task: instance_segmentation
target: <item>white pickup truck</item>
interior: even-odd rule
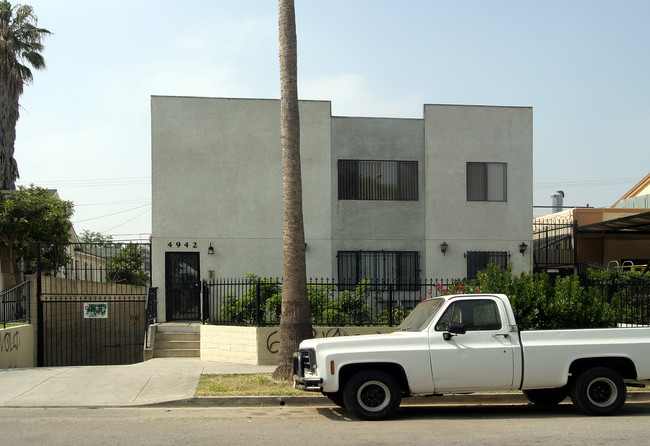
[[[623,379],[638,380],[650,379],[650,328],[617,328],[529,331],[519,331],[508,298],[504,295],[453,295],[428,299],[419,304],[393,333],[304,340],[294,355],[294,386],[302,390],[321,392],[359,418],[368,420],[389,418],[395,414],[403,396],[521,390],[534,405],[556,405],[569,396],[576,407],[591,415],[604,415],[617,411],[626,401],[626,385]]]

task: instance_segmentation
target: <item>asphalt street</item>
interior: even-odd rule
[[[394,420],[374,422],[351,419],[344,409],[329,407],[270,407],[226,408],[222,407],[188,408],[135,407],[117,408],[0,408],[0,430],[4,444],[29,445],[75,445],[80,444],[105,445],[177,445],[181,444],[204,445],[376,445],[519,445],[526,444],[549,445],[581,445],[648,444],[650,436],[650,404],[630,403],[614,416],[594,417],[583,415],[567,403],[552,409],[541,409],[533,406],[517,404],[513,405],[408,406],[400,409]]]

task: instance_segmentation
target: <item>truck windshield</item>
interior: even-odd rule
[[[444,299],[437,299],[431,299],[424,301],[414,308],[399,326],[396,331],[420,331],[426,328],[442,306]]]

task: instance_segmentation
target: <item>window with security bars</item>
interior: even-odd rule
[[[394,200],[413,201],[418,200],[418,161],[373,161],[351,160],[338,160],[338,197],[342,200]]]
[[[341,289],[352,289],[362,280],[369,280],[373,285],[388,284],[395,284],[397,290],[419,290],[419,252],[415,251],[338,251],[337,256],[339,282],[347,284]]]
[[[503,202],[507,201],[507,163],[467,162],[467,201],[499,201]]]
[[[467,263],[467,279],[476,279],[478,272],[486,268],[489,264],[493,264],[503,269],[506,269],[508,265],[510,256],[508,252],[494,251],[470,251],[466,253]]]

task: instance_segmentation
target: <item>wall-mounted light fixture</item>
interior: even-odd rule
[[[215,251],[214,246],[213,248],[212,243],[210,243],[208,249],[208,254],[210,255],[214,255]]]
[[[528,246],[525,242],[522,242],[519,246],[519,251],[523,256]]]
[[[448,245],[446,241],[441,244],[440,245],[441,253],[442,251],[443,255],[446,255],[446,252],[448,248]]]

